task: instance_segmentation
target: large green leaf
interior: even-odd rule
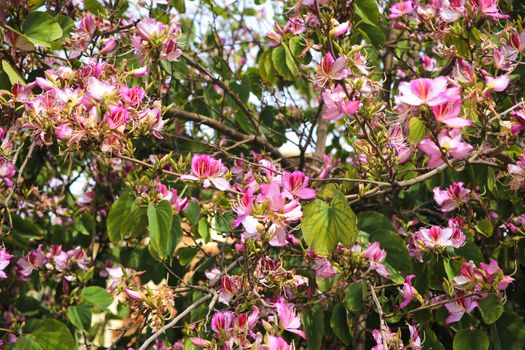
[[[91,311],[89,305],[85,304],[86,303],[82,303],[76,306],[69,306],[67,310],[67,314],[70,321],[76,327],[80,330],[85,330],[90,328],[92,316]]]
[[[31,12],[23,23],[21,29],[26,38],[36,45],[45,46],[50,46],[50,43],[55,40],[60,39],[63,35],[63,31],[60,25],[50,14],[43,12]]]
[[[336,245],[340,242],[347,246],[351,245],[355,242],[357,233],[357,227],[356,216],[348,204],[344,195],[339,191],[335,191],[331,203],[317,199],[305,206],[303,220],[301,226],[304,238],[310,248],[321,254],[330,254]]]
[[[344,306],[338,303],[333,307],[330,321],[330,325],[335,335],[347,346],[351,343],[351,336],[349,331],[349,327],[347,321],[347,313]]]
[[[54,319],[39,320],[36,327],[29,335],[29,340],[27,337],[23,342],[23,347],[15,347],[18,349],[28,349],[61,350],[70,350],[76,348],[75,341],[67,326],[65,324]],[[40,347],[40,348],[35,344],[36,342]]]
[[[318,350],[321,348],[324,331],[324,313],[319,307],[314,310],[309,310],[303,313],[302,318],[302,323],[307,340],[307,350]]]
[[[133,203],[133,198],[129,192],[125,191],[112,205],[107,218],[107,228],[109,237],[112,242],[120,242],[123,238],[121,230],[122,226],[127,222],[126,219],[131,210]]]
[[[478,301],[479,307],[480,312],[483,320],[486,324],[491,324],[495,322],[500,318],[504,311],[504,307],[502,301],[493,295],[489,295],[489,296],[482,300]]]
[[[85,301],[89,303],[97,306],[102,309],[104,309],[110,305],[113,301],[113,299],[109,293],[103,288],[98,286],[90,286],[82,289],[81,295]]]
[[[453,350],[488,350],[489,346],[489,338],[487,334],[482,330],[475,330],[463,329],[458,331],[454,337],[453,346]]]
[[[26,85],[25,81],[16,68],[11,65],[7,60],[2,60],[2,68],[5,73],[8,77],[11,84],[14,84],[19,83],[23,85]]]
[[[164,260],[172,256],[175,247],[174,244],[175,240],[171,232],[173,217],[173,210],[170,203],[164,199],[156,206],[150,202],[147,209],[148,227],[150,238],[149,247],[155,258],[159,260]]]
[[[375,0],[356,0],[354,3],[354,7],[355,11],[362,21],[370,25],[374,26],[379,23],[380,15],[377,5]]]
[[[14,350],[44,350],[44,349],[33,335],[29,334],[18,339],[16,343],[15,342]]]
[[[363,212],[358,215],[359,228],[360,230],[368,233],[370,242],[379,242],[382,249],[384,249],[387,253],[386,262],[396,269],[405,273],[412,273],[412,263],[404,241],[395,231],[393,224],[388,218],[381,214],[376,212]]]
[[[345,294],[345,305],[348,311],[356,313],[362,311],[363,297],[363,286],[361,282],[351,283],[346,289]]]
[[[502,347],[505,350],[520,350],[525,348],[525,325],[521,317],[517,313],[506,311],[498,320],[496,323],[497,330]]]
[[[275,69],[279,75],[287,80],[293,80],[294,76],[290,70],[287,64],[286,55],[286,49],[282,46],[278,46],[274,48],[273,47],[271,59],[272,58],[273,65]]]

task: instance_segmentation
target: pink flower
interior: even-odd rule
[[[284,190],[284,194],[290,197],[291,199],[295,196],[301,199],[305,199],[305,200],[314,198],[316,195],[316,191],[308,187],[309,178],[303,172],[299,171],[289,172],[285,171],[282,176],[282,181]]]
[[[336,19],[332,18],[331,21],[332,28],[330,31],[330,35],[337,37],[342,35],[346,33],[351,27],[350,22],[348,21],[341,23],[339,23]]]
[[[505,90],[509,84],[509,80],[510,80],[508,75],[502,75],[496,78],[488,76],[485,77],[486,81],[486,86],[488,90],[493,90],[497,92],[501,92]]]
[[[442,228],[438,226],[433,226],[429,229],[423,228],[419,230],[420,237],[424,245],[429,248],[444,247],[453,246],[451,239],[454,231],[450,228]]]
[[[10,261],[10,259],[14,256],[10,254],[4,249],[0,249],[0,279],[6,279],[7,277],[6,273],[4,272],[5,268],[9,265]]]
[[[191,166],[191,174],[183,175],[179,178],[182,180],[192,180],[203,181],[203,188],[208,188],[213,184],[218,189],[222,191],[229,190],[230,186],[229,181],[223,177],[228,171],[226,167],[222,164],[221,160],[217,160],[205,154],[196,154],[192,157]]]
[[[166,31],[167,27],[168,26],[154,19],[150,18],[145,18],[140,21],[136,24],[137,31],[141,38],[149,42],[152,38],[158,37]]]
[[[231,276],[223,275],[221,278],[221,289],[219,293],[219,301],[223,303],[228,305],[230,300],[239,293],[242,288],[242,279],[237,276]]]
[[[407,306],[414,299],[415,295],[415,290],[412,285],[412,279],[416,277],[415,276],[414,274],[406,275],[401,292],[402,295],[404,299],[402,303],[400,304],[400,308],[403,308]]]
[[[95,100],[101,102],[105,96],[106,97],[112,95],[116,88],[115,86],[105,81],[101,81],[93,77],[88,77],[87,91],[88,95]]]
[[[383,276],[388,276],[388,272],[385,267],[382,263],[386,258],[386,251],[380,248],[380,244],[377,242],[372,242],[368,247],[363,253],[363,257],[364,257],[370,260],[370,268],[378,273]]]
[[[301,324],[300,318],[296,315],[295,310],[293,304],[288,304],[282,299],[272,305],[275,307],[279,320],[280,325],[283,329],[296,334],[300,336],[304,339],[306,339],[304,332],[300,330]]]
[[[108,111],[105,113],[104,118],[110,130],[115,130],[125,125],[129,118],[129,114],[128,110],[122,107],[118,106],[110,106]]]
[[[389,10],[390,10],[390,14],[388,18],[392,19],[400,17],[413,11],[414,7],[413,2],[410,0],[409,1],[405,1],[399,2],[391,6]]]
[[[472,121],[462,118],[460,118],[459,115],[461,111],[462,104],[460,96],[460,92],[458,88],[449,88],[445,94],[447,97],[447,102],[435,106],[434,105],[432,109],[435,119],[439,122],[443,123],[452,128],[460,128],[472,125]]]
[[[317,257],[314,261],[315,263],[315,275],[326,279],[334,277],[337,273],[336,271],[330,262],[325,258],[321,257]]]
[[[456,21],[464,15],[465,11],[465,0],[443,0],[441,5],[440,14],[441,18],[446,22],[450,23]]]
[[[501,14],[499,11],[498,6],[498,0],[476,0],[477,4],[478,7],[479,5],[479,10],[486,16],[499,19],[504,18],[508,18],[511,16]],[[474,2],[474,6],[476,5]]]
[[[267,349],[270,350],[290,350],[292,349],[290,345],[282,338],[280,337],[276,337],[271,335],[267,335],[266,338],[266,343],[268,347]]]
[[[335,60],[329,51],[322,59],[321,63],[317,66],[315,84],[320,87],[330,84],[334,80],[341,80],[345,78],[349,75],[349,71],[346,67],[347,61],[347,56],[340,56]]]
[[[421,344],[421,340],[417,328],[411,325],[408,325],[409,330],[410,334],[410,339],[409,346],[411,350],[420,350],[422,349]]]
[[[274,24],[275,31],[270,31],[266,36],[269,40],[268,44],[267,45],[271,47],[275,47],[280,45],[283,39],[284,33],[283,29],[282,29],[278,23]]]
[[[66,141],[70,139],[73,133],[73,131],[71,127],[67,124],[59,124],[55,129],[55,134],[58,139],[64,141]]]
[[[322,114],[323,119],[332,120],[337,120],[341,119],[344,115],[351,115],[355,114],[358,110],[361,104],[360,100],[349,100],[347,96],[342,87],[339,84],[335,89],[331,90],[325,90],[322,95],[323,100],[325,103],[325,109],[323,115]]]
[[[142,293],[141,293],[137,291],[132,290],[128,288],[125,288],[124,291],[126,295],[130,298],[135,300],[139,300],[139,301],[143,299]]]
[[[461,131],[458,129],[454,129],[447,132],[446,130],[442,130],[438,136],[438,141],[441,148],[455,159],[463,159],[472,151],[473,147],[469,144],[461,141]],[[432,141],[427,137],[420,142],[419,147],[430,159],[428,165],[432,168],[438,167],[444,163],[443,161],[440,148]]]
[[[170,62],[174,62],[175,61],[182,55],[182,51],[178,48],[177,47],[177,43],[175,40],[171,39],[164,43],[164,44],[161,51],[160,56],[161,59],[165,59]]]
[[[102,55],[105,55],[112,52],[116,49],[118,42],[114,38],[110,38],[106,40],[105,39],[103,47],[100,51],[101,56]]]
[[[445,304],[445,308],[448,310],[449,314],[445,321],[447,325],[448,324],[456,322],[460,320],[463,316],[465,312],[470,314],[475,308],[479,306],[476,300],[479,298],[473,296],[471,297],[463,297],[463,293],[459,292],[457,297],[455,301],[450,303]]]
[[[455,182],[449,186],[449,188],[445,190],[442,190],[436,186],[433,190],[434,195],[434,199],[441,208],[441,212],[449,212],[460,206],[463,203],[467,203],[470,198],[470,190],[463,187],[464,186],[463,182]]]
[[[420,57],[422,62],[422,66],[425,71],[432,72],[436,70],[436,61],[435,59],[423,54],[421,54]]]
[[[512,32],[509,37],[509,46],[518,51],[523,51],[525,48],[525,30],[524,30],[518,35],[517,31],[512,31]]]
[[[447,102],[445,94],[447,87],[447,77],[439,77],[434,79],[422,78],[416,79],[409,82],[401,82],[399,86],[400,95],[398,97],[400,102],[413,106],[418,106],[425,105],[433,106]]]
[[[232,329],[234,325],[234,319],[235,317],[232,311],[225,311],[223,312],[216,312],[212,318],[211,324],[212,330],[216,333],[213,335],[217,338],[224,338],[231,335]]]
[[[140,87],[136,86],[129,88],[126,86],[121,86],[119,90],[119,94],[122,99],[125,103],[130,105],[133,106],[137,106],[143,99],[145,95],[145,94],[144,90]]]

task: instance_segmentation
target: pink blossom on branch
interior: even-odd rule
[[[447,87],[447,78],[443,77],[439,77],[434,79],[424,78],[415,79],[409,82],[400,82],[399,89],[400,94],[398,97],[399,101],[408,105],[417,106],[426,105],[433,106],[447,102],[447,98],[445,94]]]
[[[463,187],[464,186],[463,182],[456,182],[451,184],[448,189],[442,190],[437,187],[433,189],[434,199],[441,208],[441,212],[449,212],[455,209],[464,203],[468,202],[470,198],[470,190]]]
[[[461,141],[461,131],[458,129],[454,129],[447,132],[447,130],[443,130],[439,133],[438,138],[439,148],[434,142],[428,138],[423,139],[418,146],[429,158],[429,167],[435,168],[445,163],[443,162],[440,146],[446,154],[450,154],[454,159],[460,160],[466,158],[467,156],[473,149],[471,145],[465,142]]]
[[[196,154],[192,157],[191,166],[191,174],[181,175],[180,180],[191,180],[202,181],[204,188],[208,188],[212,185],[222,191],[229,190],[230,186],[229,181],[224,177],[228,171],[226,167],[222,163],[222,161],[213,158],[205,154]]]

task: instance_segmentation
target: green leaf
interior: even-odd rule
[[[496,325],[502,347],[505,350],[521,350],[525,348],[525,325],[522,320],[522,318],[516,313],[507,311],[497,320]]]
[[[379,22],[380,18],[380,14],[375,0],[356,0],[354,3],[354,8],[356,13],[362,20],[364,22],[372,26],[376,26]]]
[[[5,73],[8,77],[11,84],[13,85],[17,83],[19,83],[23,85],[27,85],[25,81],[16,68],[15,68],[6,60],[2,60],[2,68]]]
[[[122,227],[125,223],[129,213],[133,204],[133,199],[131,195],[128,191],[125,191],[112,205],[107,218],[107,224],[108,236],[112,242],[120,242],[123,238],[121,230]]]
[[[459,256],[460,256],[464,257],[468,262],[468,260],[472,260],[477,264],[485,260],[484,259],[483,254],[480,249],[475,243],[467,241],[463,247],[454,250],[458,257]]]
[[[321,348],[324,331],[324,315],[323,311],[318,307],[315,311],[309,310],[303,313],[302,318],[302,322],[307,340],[307,350],[318,350]]]
[[[206,217],[201,217],[198,224],[198,232],[200,236],[204,241],[205,242],[209,242],[210,237],[209,226],[208,222]]]
[[[102,15],[106,13],[106,8],[97,0],[84,0],[84,9],[96,15]]]
[[[49,47],[52,41],[59,39],[63,36],[63,31],[60,25],[50,14],[43,12],[33,12],[28,15],[21,28],[22,32],[33,44],[43,46]]]
[[[147,213],[148,221],[148,228],[150,235],[150,240],[149,245],[155,254],[155,257],[159,260],[163,260],[172,256],[175,247],[174,244],[174,238],[171,233],[171,228],[173,220],[173,210],[169,201],[162,200],[157,207],[151,202],[148,205]]]
[[[104,288],[97,286],[90,286],[83,289],[81,293],[82,298],[89,303],[94,305],[102,309],[106,308],[113,302],[113,298],[111,296]]]
[[[18,339],[16,343],[15,342],[14,350],[44,350],[44,349],[38,342],[34,336],[30,334],[28,334]]]
[[[67,314],[70,321],[76,327],[80,330],[85,330],[90,328],[92,315],[89,305],[85,304],[86,303],[82,303],[76,306],[69,306],[67,310]]]
[[[290,81],[294,79],[294,76],[288,67],[286,60],[286,49],[282,46],[278,46],[274,48],[273,47],[271,59],[272,58],[273,65],[278,74],[285,79]]]
[[[334,247],[340,242],[347,246],[351,245],[355,242],[357,234],[357,229],[356,216],[348,204],[344,194],[339,191],[335,191],[331,203],[317,199],[305,206],[303,220],[301,226],[304,238],[310,248],[321,254],[331,254]]]
[[[120,236],[123,238],[127,236],[136,237],[143,234],[147,232],[147,225],[148,221],[146,213],[147,209],[145,206],[141,205],[137,198],[135,199],[132,204],[127,215],[123,221],[120,230]]]
[[[73,337],[68,328],[65,324],[54,319],[47,319],[43,320],[39,320],[37,326],[30,334],[43,350],[68,350],[75,349],[76,345]]]
[[[351,283],[346,289],[345,294],[345,306],[348,311],[356,313],[362,311],[363,297],[363,286],[360,282]]]
[[[182,14],[186,12],[185,0],[172,0],[171,2],[177,11]]]
[[[387,253],[386,262],[394,268],[407,274],[412,272],[412,264],[404,241],[395,231],[393,224],[388,218],[381,214],[376,212],[364,212],[359,214],[358,219],[360,231],[361,230],[368,233],[370,242],[379,242],[382,249],[384,249]]]
[[[347,321],[347,314],[345,308],[342,304],[338,303],[333,307],[330,321],[330,325],[335,335],[347,346],[349,346],[351,342],[351,336],[349,331],[349,327]]]
[[[285,55],[286,65],[288,68],[290,72],[295,78],[299,78],[300,73],[299,69],[295,61],[294,55],[292,53],[290,49],[287,45],[283,44],[282,46],[284,47],[285,51]]]
[[[424,326],[424,330],[425,340],[423,349],[441,350],[445,350],[445,348],[434,331],[428,326]]]
[[[82,215],[79,219],[75,220],[74,226],[80,233],[84,235],[89,236],[95,232],[96,223],[95,220],[92,215],[86,212],[82,214]]]
[[[189,201],[187,208],[183,211],[184,217],[186,217],[192,225],[197,225],[199,221],[200,215],[200,209],[199,202],[195,201]]]
[[[495,322],[500,318],[504,311],[504,307],[501,300],[497,298],[493,295],[489,295],[489,296],[482,300],[478,300],[479,308],[483,321],[487,324],[491,324]]]
[[[376,48],[382,48],[386,41],[386,36],[385,32],[381,26],[374,26],[367,24],[362,23],[358,28],[358,31]]]
[[[492,236],[493,232],[493,226],[491,222],[485,219],[480,219],[477,223],[475,227],[476,231],[483,235],[483,236],[488,237]]]
[[[425,137],[426,133],[426,128],[425,123],[420,119],[415,117],[411,117],[409,121],[409,128],[408,139],[411,144],[414,145],[418,144]]]
[[[455,334],[453,342],[453,350],[489,350],[489,338],[487,334],[482,330],[476,330],[462,329]]]

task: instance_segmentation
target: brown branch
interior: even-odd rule
[[[249,142],[257,145],[269,152],[273,156],[281,160],[283,157],[280,151],[268,141],[265,137],[252,135],[248,135],[228,126],[217,120],[200,114],[179,110],[181,109],[172,108],[166,111],[165,115],[172,118],[176,118],[195,122],[204,124],[212,128],[218,132],[236,141]]]

